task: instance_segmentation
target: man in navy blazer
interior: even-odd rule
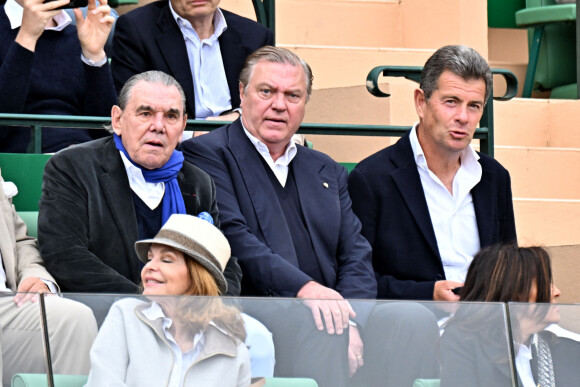
[[[361,233],[360,222],[352,211],[347,186],[347,170],[322,153],[295,144],[290,140],[301,124],[312,87],[312,73],[309,66],[292,52],[281,48],[263,47],[250,56],[240,75],[241,119],[208,134],[183,142],[182,147],[186,159],[210,174],[215,181],[221,225],[242,268],[242,295],[253,296],[293,297],[305,300],[299,303],[271,302],[266,309],[257,307],[251,312],[273,332],[276,351],[276,376],[305,376],[315,378],[319,386],[348,386],[350,377],[366,362],[382,368],[385,363],[398,370],[389,369],[392,378],[405,374],[419,375],[409,361],[422,362],[416,347],[428,355],[433,336],[438,338],[438,331],[409,323],[405,316],[422,324],[421,315],[412,310],[402,316],[397,306],[389,305],[373,308],[371,304],[359,305],[344,299],[375,299],[376,283],[371,264],[371,248]],[[366,323],[378,325],[368,337],[398,350],[363,359],[366,346],[361,338]],[[413,384],[408,376],[403,384],[394,382],[389,385]],[[395,379],[383,379],[380,385]],[[412,324],[416,329],[407,329]]]
[[[214,116],[239,107],[238,77],[247,56],[263,45],[273,45],[273,35],[270,30],[255,22],[232,13],[218,8],[220,0],[211,0],[199,5],[183,0],[160,0],[138,8],[120,17],[116,23],[113,43],[112,70],[116,88],[120,90],[127,80],[133,75],[150,70],[159,70],[173,76],[182,86],[185,92],[187,103],[187,113],[190,118]],[[206,102],[209,106],[201,113],[195,109],[201,101],[195,99],[201,95],[206,99],[211,99],[217,92],[219,90],[221,100]],[[204,77],[203,64],[212,59],[218,60],[221,55],[221,63],[215,62],[206,71],[211,71],[211,77]],[[194,84],[194,72],[204,79],[203,84]],[[240,115],[234,111],[228,118],[235,119]],[[193,40],[200,46],[193,50]],[[227,98],[231,98],[228,108]],[[219,119],[228,119],[222,115]]]
[[[482,247],[497,243],[516,242],[516,235],[509,173],[496,160],[472,150],[470,143],[491,92],[492,78],[490,69],[485,60],[475,51],[465,46],[447,46],[438,50],[425,64],[419,89],[415,90],[414,99],[419,122],[395,144],[382,150],[359,163],[349,176],[349,191],[353,201],[353,209],[363,224],[363,234],[373,246],[373,265],[378,284],[378,297],[388,299],[409,299],[454,301],[460,298],[452,290],[461,287],[473,255]]]
[[[281,48],[263,47],[250,56],[240,76],[241,119],[206,135],[184,142],[181,147],[187,159],[211,175],[215,181],[222,228],[243,269],[242,295],[304,298],[308,301],[291,312],[259,311],[253,312],[274,334],[277,358],[276,373],[281,376],[313,376],[321,386],[346,386],[350,356],[352,374],[362,363],[362,342],[355,324],[361,321],[345,298],[375,299],[376,284],[372,270],[370,245],[360,234],[360,223],[352,211],[347,188],[347,173],[344,168],[322,153],[295,144],[290,140],[301,124],[312,86],[312,74],[309,66],[292,52]],[[292,339],[280,343],[281,334]],[[293,351],[286,358],[285,351]]]

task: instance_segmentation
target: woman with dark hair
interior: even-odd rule
[[[463,304],[448,322],[441,340],[442,386],[511,386],[514,374],[521,386],[567,386],[576,384],[579,376],[576,366],[570,366],[570,361],[579,362],[580,348],[575,341],[557,337],[544,329],[560,320],[559,308],[554,305],[560,295],[559,289],[553,284],[550,258],[548,253],[543,247],[519,247],[515,245],[494,245],[481,250],[474,258],[469,268],[464,285],[460,292],[460,301],[483,302],[488,304]],[[490,302],[519,302],[524,304],[509,305],[512,337],[508,337],[504,307]],[[516,369],[514,373],[509,350],[513,339]],[[547,368],[541,364],[550,364]]]
[[[195,385],[212,386],[250,386],[250,357],[244,342],[246,335],[244,323],[238,308],[224,304],[218,297],[175,297],[180,296],[217,296],[225,293],[228,286],[222,272],[230,256],[230,246],[221,232],[205,220],[188,215],[173,214],[153,239],[138,241],[135,245],[138,256],[145,264],[141,272],[143,291],[148,300],[129,298],[116,302],[112,307],[100,330],[91,352],[91,370],[87,386],[191,386]]]

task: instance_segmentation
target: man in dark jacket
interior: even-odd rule
[[[180,140],[186,124],[185,101],[183,91],[175,79],[159,71],[152,71],[137,75],[129,80],[119,95],[119,105],[112,109],[112,122],[113,136],[66,149],[53,156],[46,165],[43,180],[43,190],[40,204],[38,230],[41,253],[48,271],[55,277],[64,292],[81,292],[138,293],[142,265],[134,251],[134,241],[153,237],[172,213],[185,213],[197,215],[203,212],[209,213],[215,225],[219,227],[214,183],[207,174],[184,160],[181,152],[175,149]],[[241,270],[234,258],[224,271],[228,282],[228,294],[237,295],[240,291]]]

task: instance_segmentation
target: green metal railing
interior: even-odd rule
[[[110,122],[110,117],[94,117],[50,115],[0,114],[0,126],[18,126],[31,128],[33,136],[29,148],[29,153],[41,153],[41,145],[42,127],[82,128],[87,129],[101,129]],[[387,136],[395,137],[400,136],[407,132],[411,127],[405,126],[335,124],[302,123],[298,133],[307,134],[357,136]],[[493,100],[505,101],[515,97],[517,90],[517,80],[514,74],[506,70],[494,69],[492,73],[504,77],[507,86],[505,95],[498,97],[490,98],[485,108],[479,127],[473,137],[480,140],[480,151],[493,157]],[[380,75],[387,76],[403,77],[419,83],[422,67],[380,66],[371,70],[367,78],[367,88],[370,93],[378,97],[389,97],[390,95],[381,91],[378,83]],[[221,121],[192,120],[187,121],[186,130],[203,131],[210,131],[229,123]]]
[[[29,153],[41,153],[41,145],[42,127],[55,127],[70,128],[93,129],[103,129],[104,125],[110,123],[110,117],[89,117],[79,116],[45,115],[7,114],[0,114],[0,126],[15,126],[28,127],[32,129],[33,133],[31,144],[29,147]],[[357,136],[400,136],[410,129],[410,127],[402,126],[364,125],[334,124],[302,123],[298,133],[305,134],[336,135]],[[230,122],[218,121],[194,120],[187,120],[186,130],[205,131],[210,131],[220,127]],[[476,134],[476,138],[487,138],[487,132],[482,131]]]
[[[16,126],[29,127],[34,131],[29,149],[29,153],[41,153],[41,127],[49,127],[80,128],[89,129],[103,129],[104,125],[110,122],[110,117],[53,116],[49,115],[0,114],[0,126]],[[386,136],[396,137],[401,136],[409,130],[410,126],[357,125],[343,124],[329,124],[303,123],[300,128],[299,133],[304,134],[359,136]],[[207,131],[213,130],[229,122],[217,121],[188,120],[186,130]],[[489,141],[489,128],[478,128],[474,137],[483,141]],[[493,142],[490,142],[492,148],[481,146],[482,153],[493,154]]]

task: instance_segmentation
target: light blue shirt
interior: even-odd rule
[[[193,81],[195,101],[195,118],[203,118],[220,115],[222,112],[232,109],[231,98],[221,54],[219,38],[223,32],[228,28],[223,14],[219,8],[215,11],[213,20],[214,32],[211,37],[201,40],[189,21],[176,14],[169,1],[171,11],[181,31],[185,41]]]

